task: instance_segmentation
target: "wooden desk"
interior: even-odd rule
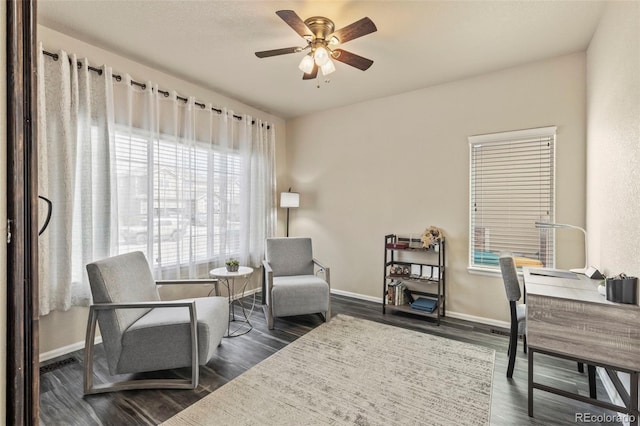
[[[598,280],[592,280],[580,274],[576,274],[577,279],[553,277],[535,274],[542,269],[523,267],[527,309],[528,373],[528,404],[529,416],[533,417],[533,388],[538,389],[599,406],[633,416],[632,425],[638,425],[638,373],[640,369],[640,307],[636,305],[622,304],[610,302],[597,292]],[[629,373],[631,381],[631,394],[623,397],[626,406],[619,406],[533,382],[534,356],[536,352],[572,360],[623,372]]]

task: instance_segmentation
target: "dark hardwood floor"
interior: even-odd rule
[[[313,315],[276,319],[275,330],[269,330],[258,304],[251,318],[254,329],[244,336],[223,340],[214,359],[200,370],[200,384],[196,390],[152,390],[119,392],[82,397],[82,373],[83,351],[78,351],[64,357],[44,363],[41,369],[40,416],[42,425],[155,425],[167,419],[223,385],[323,322],[319,315]],[[439,325],[416,316],[397,314],[382,315],[380,304],[339,296],[332,296],[333,315],[344,314],[415,330],[494,349],[496,356],[492,393],[491,425],[559,425],[576,423],[576,413],[588,413],[593,416],[616,414],[597,407],[536,390],[534,401],[534,419],[527,416],[527,360],[520,345],[513,379],[506,379],[508,338],[492,332],[488,326],[447,318]],[[588,396],[587,373],[578,373],[574,362],[536,355],[536,380],[557,387]],[[104,379],[108,371],[101,345],[96,348],[96,384]],[[598,399],[608,400],[602,385],[598,379]],[[189,377],[189,369],[170,371],[176,376]],[[609,422],[591,424],[620,424]]]

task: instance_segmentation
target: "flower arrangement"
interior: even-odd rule
[[[439,228],[434,226],[429,226],[424,232],[421,237],[422,245],[423,243],[423,248],[428,248],[440,242],[444,237],[443,231]]]
[[[230,259],[225,262],[225,263],[227,271],[232,272],[237,272],[239,268],[239,261],[235,259]]]

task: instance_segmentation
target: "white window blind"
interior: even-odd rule
[[[546,267],[554,267],[554,232],[535,228],[535,221],[554,222],[555,176],[555,142],[556,126],[541,128],[474,136],[469,137],[470,151],[470,230],[469,265],[471,269],[499,269],[498,259],[501,252],[511,252],[516,258],[516,265],[521,266],[541,264]]]
[[[213,147],[205,144],[186,145],[169,137],[163,140],[152,140],[142,133],[134,134],[117,131],[115,137],[115,158],[118,186],[119,252],[124,253],[136,250],[143,251],[156,268],[185,264],[189,262],[204,263],[239,255],[240,247],[240,187],[241,165],[240,156],[236,151]]]

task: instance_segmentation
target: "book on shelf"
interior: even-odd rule
[[[387,291],[387,303],[390,305],[403,305],[409,303],[406,294],[407,287],[403,282],[399,281],[394,281],[388,284]]]
[[[425,298],[417,298],[411,305],[411,309],[417,310],[430,313],[434,312],[437,308],[437,300],[433,299]]]

